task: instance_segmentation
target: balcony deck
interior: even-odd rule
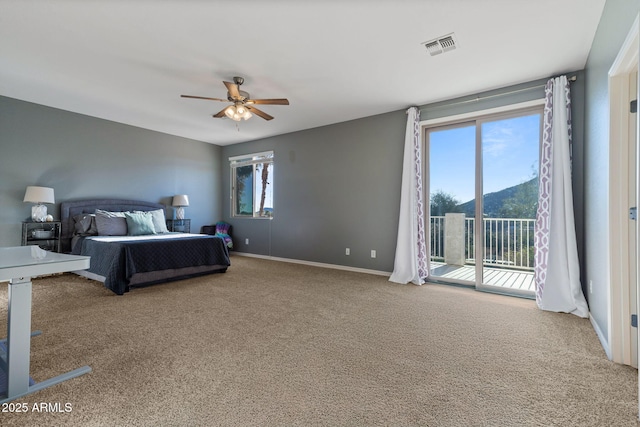
[[[506,268],[494,268],[484,266],[484,272],[483,283],[487,285],[495,286],[507,289],[512,289],[520,291],[527,291],[533,293],[535,292],[535,286],[533,272]],[[441,262],[437,262],[431,261],[431,275],[457,281],[475,281],[475,265],[466,265],[462,266],[448,265]]]

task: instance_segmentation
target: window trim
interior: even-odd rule
[[[481,120],[488,116],[499,115],[497,114],[514,112],[530,108],[544,106],[545,102],[545,98],[542,98],[515,104],[511,104],[499,107],[474,111],[456,115],[424,120],[420,121],[420,126],[423,130],[428,127],[444,126],[448,124],[456,124],[465,121],[472,121]]]
[[[273,213],[269,216],[258,216],[255,210],[256,184],[255,177],[256,165],[267,163],[274,166],[274,151],[272,150],[254,153],[250,153],[245,155],[232,156],[228,158],[230,167],[230,214],[232,218],[247,219],[273,219]],[[237,197],[235,183],[236,185],[236,169],[244,166],[253,166],[253,191],[252,198],[253,202],[252,213],[251,215],[243,215],[236,212]],[[271,184],[273,187],[273,182]]]
[[[235,156],[229,157],[228,159],[232,167],[233,166],[241,166],[246,164],[257,163],[265,163],[261,159],[266,157],[273,161],[274,154],[273,150],[268,150],[270,151],[265,151],[261,152]],[[246,159],[246,161],[240,161]],[[234,162],[238,162],[235,165]]]

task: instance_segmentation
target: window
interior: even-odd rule
[[[257,218],[273,218],[274,211],[273,206],[273,196],[274,158],[273,151],[264,152],[240,156],[230,157],[231,177],[232,216],[236,217]]]

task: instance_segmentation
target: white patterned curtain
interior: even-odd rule
[[[583,317],[588,317],[588,308],[580,283],[571,180],[571,114],[570,87],[566,75],[548,80],[545,91],[546,95],[544,114],[544,125],[539,180],[539,199],[536,220],[535,245],[535,265],[534,272],[536,287],[536,300],[540,309],[557,312],[567,312]]]
[[[416,107],[412,107],[406,111],[408,116],[405,137],[402,183],[396,252],[395,257],[394,270],[389,280],[393,282],[406,284],[410,282],[419,285],[423,284],[429,272],[425,235],[425,221],[423,201],[422,178],[422,153],[420,139],[419,111]]]

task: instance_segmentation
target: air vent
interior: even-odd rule
[[[423,44],[431,56],[433,56],[449,51],[456,49],[457,45],[453,32],[451,34],[443,36],[439,38],[423,43]]]

